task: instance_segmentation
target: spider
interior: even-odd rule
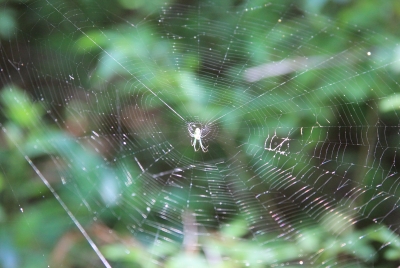
[[[193,138],[193,141],[191,141],[191,145],[192,145],[195,151],[197,151],[201,148],[203,152],[207,152],[208,150],[208,145],[207,147],[203,146],[202,141],[201,139],[205,137],[207,135],[202,135],[202,131],[197,127],[194,132],[194,133],[189,129],[188,128],[190,136]],[[196,146],[197,141],[199,142],[199,146],[196,150]]]

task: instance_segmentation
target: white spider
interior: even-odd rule
[[[200,128],[196,128],[193,134],[189,128],[189,133],[190,135],[193,139],[193,141],[191,141],[191,145],[192,145],[195,151],[197,151],[201,148],[203,152],[207,152],[208,150],[208,146],[206,147],[203,146],[201,139],[205,137],[205,134],[203,137]],[[196,150],[196,144],[198,140],[200,146]]]

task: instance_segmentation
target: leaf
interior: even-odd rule
[[[43,111],[42,107],[37,104],[32,103],[32,102],[26,94],[22,92],[22,90],[15,86],[11,86],[7,88],[4,88],[1,92],[1,102],[6,108],[5,114],[6,114],[8,118],[17,124],[26,127],[32,127],[38,125]]]
[[[387,112],[396,110],[400,109],[400,94],[393,94],[393,95],[386,97],[388,98],[382,99],[379,103],[379,108],[381,112]]]

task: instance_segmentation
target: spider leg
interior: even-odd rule
[[[190,137],[194,137],[195,135],[194,131],[193,133],[189,126],[188,125],[188,130]]]
[[[203,152],[207,152],[208,150],[208,146],[206,147],[204,147],[200,139],[199,142],[201,148]]]

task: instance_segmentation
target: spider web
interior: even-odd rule
[[[204,255],[210,266],[232,261],[240,266],[253,265],[359,266],[374,263],[383,253],[399,248],[399,178],[397,168],[397,154],[399,138],[398,91],[398,45],[388,37],[302,10],[288,2],[246,2],[231,6],[228,2],[211,2],[190,5],[173,3],[161,4],[155,11],[136,14],[120,14],[112,7],[101,11],[91,4],[75,6],[48,1],[46,7],[35,2],[20,5],[27,11],[19,19],[21,23],[13,38],[1,44],[1,81],[5,92],[23,91],[23,96],[33,101],[38,120],[31,122],[30,129],[41,133],[24,143],[14,136],[10,125],[2,124],[4,135],[11,140],[37,176],[48,188],[45,200],[59,201],[65,214],[71,218],[70,228],[77,227],[95,252],[97,262],[109,266],[111,244],[120,245],[126,255],[131,255],[135,244],[145,247],[152,264],[164,265],[169,255],[167,245],[177,247],[183,252]],[[209,148],[206,153],[193,150],[191,134],[197,126],[202,132],[201,142]],[[112,228],[113,242],[104,242],[92,228]],[[374,239],[375,233],[385,233],[384,238]],[[367,247],[365,239],[380,245]],[[39,29],[45,29],[42,36],[33,36]],[[131,238],[130,243],[120,237],[124,234]],[[250,240],[255,246],[246,248]]]

